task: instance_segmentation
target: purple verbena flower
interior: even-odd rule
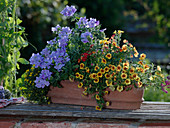
[[[58,36],[61,38],[64,37],[68,37],[71,33],[72,31],[73,30],[68,27],[62,27],[62,28],[59,32]]]
[[[52,59],[48,57],[47,57],[45,58],[44,58],[40,65],[41,69],[47,68],[48,69],[49,69],[51,64],[52,64]]]
[[[85,43],[89,42],[88,38],[89,38],[93,39],[93,35],[89,32],[84,32],[86,33],[82,33],[81,36],[81,40],[84,44]]]
[[[43,79],[40,77],[36,77],[36,80],[34,82],[37,84],[35,86],[38,88],[44,88],[45,86],[49,86],[50,85],[49,81],[47,81]]]
[[[69,8],[68,4],[61,12],[62,15],[67,16],[73,16],[74,14],[77,10],[75,7],[76,6],[70,6]]]
[[[43,54],[46,58],[47,57],[50,55],[50,50],[46,47],[40,52],[42,56]]]
[[[49,80],[52,74],[52,72],[49,72],[51,71],[44,69],[46,70],[42,70],[39,77],[43,79],[44,80],[48,79]]]
[[[86,17],[81,17],[77,23],[75,24],[77,24],[79,28],[85,28],[88,22],[88,18],[87,20]]]
[[[60,72],[62,67],[66,65],[61,63],[55,63],[57,64],[53,67],[59,72]]]
[[[91,18],[90,17],[90,20],[87,24],[87,28],[93,28],[99,25],[99,21],[95,20],[97,19]]]
[[[53,45],[58,43],[57,38],[56,40],[56,36],[55,38],[49,41],[47,41],[48,44]]]
[[[35,54],[33,53],[30,59],[29,58],[30,64],[35,65],[35,68],[38,68],[41,64],[43,60],[43,58],[39,53]]]
[[[102,32],[106,31],[106,27],[105,29],[99,30]]]
[[[55,26],[57,27],[52,27],[51,29],[53,33],[55,32],[57,34],[59,28],[61,28],[60,25]]]

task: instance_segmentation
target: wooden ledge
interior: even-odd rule
[[[89,118],[108,119],[116,119],[135,120],[146,120],[165,121],[170,121],[170,102],[143,102],[141,108],[142,109],[134,110],[120,110],[104,109],[101,111],[97,111],[96,112],[95,107],[90,107],[71,105],[56,104],[44,105],[31,104],[29,103],[19,104],[9,105],[8,107],[0,109],[0,117],[10,116],[21,117],[19,116],[30,117],[40,117],[55,118],[53,117],[81,118]]]

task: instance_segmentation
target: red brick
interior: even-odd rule
[[[0,119],[0,128],[13,128],[14,125],[18,122],[20,121],[17,119]]]
[[[144,123],[140,125],[140,128],[144,127],[148,128],[151,127],[155,127],[156,125],[156,128],[163,128],[161,127],[166,128],[170,128],[170,123],[164,122],[160,122],[162,123]]]
[[[29,122],[25,122],[27,123],[22,123],[21,126],[21,128],[71,128],[71,123],[66,123],[65,121],[65,123],[51,122],[37,123]]]
[[[0,128],[13,128],[16,123],[17,122],[12,122],[0,121]]]
[[[79,123],[76,128],[129,128],[129,125],[125,125],[119,124],[121,125],[117,124],[113,124],[99,123]]]

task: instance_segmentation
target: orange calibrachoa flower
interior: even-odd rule
[[[83,84],[81,81],[78,85],[78,88],[82,88]]]
[[[142,87],[142,82],[139,81],[138,83],[138,87]]]
[[[119,65],[118,64],[117,69],[118,72],[121,71],[122,67]]]
[[[112,77],[117,73],[114,72],[112,72],[111,77]]]
[[[109,94],[109,91],[105,91],[105,95]]]
[[[111,59],[112,55],[109,53],[107,53],[106,57],[107,59]]]
[[[102,63],[106,64],[107,63],[106,59],[102,58]]]
[[[110,102],[108,100],[106,103],[106,106],[109,106],[110,104]]]
[[[80,65],[80,69],[84,69],[84,63],[81,63]]]
[[[99,72],[96,74],[98,75],[96,76],[101,78],[102,77],[102,73],[100,72]]]
[[[131,75],[133,76],[132,77],[135,79],[137,76],[137,74],[135,73]]]
[[[99,66],[95,66],[95,69],[93,70],[97,71],[99,68]]]
[[[105,66],[107,67],[104,68],[105,72],[109,72],[110,68],[109,70],[109,67]]]
[[[80,63],[81,59],[78,59],[78,63]]]
[[[117,33],[120,34],[124,33],[124,31],[120,30],[119,29]]]
[[[114,77],[114,81],[116,81],[117,77],[115,75]]]
[[[126,73],[122,73],[121,76],[122,79],[126,79],[127,78],[127,74]]]
[[[140,68],[140,72],[143,73],[145,73],[144,69]]]
[[[127,71],[129,68],[130,67],[124,66],[123,69],[125,71]]]
[[[96,77],[94,80],[94,83],[98,83],[99,81],[98,77],[97,79]]]
[[[122,52],[123,51],[120,47],[119,51]]]
[[[69,80],[72,82],[74,82],[74,78],[70,76],[69,75]]]
[[[109,65],[109,69],[111,69],[112,65],[110,63]]]
[[[138,64],[143,65],[143,62],[141,61],[139,61]]]
[[[88,74],[90,71],[90,70],[87,66],[85,69]]]
[[[134,47],[134,53],[135,51],[134,56],[137,57],[138,57],[139,54],[137,50],[136,51],[136,47]]]
[[[83,79],[84,76],[80,74],[80,77],[78,78]]]
[[[127,43],[129,41],[125,39],[124,38],[123,43]]]
[[[111,86],[112,84],[112,80],[106,80],[105,82],[107,86]]]
[[[130,42],[129,45],[132,49],[133,47],[133,46]]]
[[[97,78],[97,74],[96,73],[92,73],[91,77],[92,79],[96,79]]]
[[[102,111],[100,110],[102,109],[98,106],[96,106],[96,110]]]
[[[124,44],[122,47],[122,49],[125,53],[127,50],[127,45]]]
[[[140,81],[140,77],[137,76],[135,79],[136,81]]]
[[[126,79],[125,82],[126,85],[130,85],[131,84],[131,80],[130,79]]]
[[[76,76],[77,79],[78,77],[79,79],[80,75],[77,71]]]
[[[128,77],[132,80],[134,80],[133,76],[132,75]]]
[[[117,47],[117,44],[114,40],[112,43],[113,46]]]
[[[117,68],[113,65],[111,67],[112,72],[113,71]]]
[[[139,59],[142,60],[144,60],[146,58],[146,54],[143,53],[141,54]]]
[[[106,73],[105,76],[106,79],[110,79],[110,74]]]
[[[136,70],[140,71],[140,67],[136,67]]]
[[[123,90],[123,86],[117,86],[116,90],[117,88],[117,91],[122,92]]]
[[[161,72],[161,67],[159,66],[157,66],[157,70]]]
[[[142,66],[144,67],[144,69],[148,70],[149,68],[150,67],[146,64]]]
[[[98,96],[96,93],[96,100],[100,100],[99,94]]]
[[[129,67],[129,62],[125,62],[127,63],[123,63],[123,66],[125,66]]]
[[[105,70],[101,68],[100,71],[103,75],[105,72]]]
[[[133,68],[132,66],[129,72],[131,74],[133,74],[135,70],[134,66]]]

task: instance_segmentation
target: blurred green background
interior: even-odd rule
[[[113,31],[118,29],[126,31],[123,38],[127,38],[134,46],[136,46],[139,53],[146,53],[149,60],[154,63],[159,64],[167,74],[169,74],[170,64],[170,50],[168,49],[170,45],[169,41],[170,39],[170,0],[92,0],[44,0],[18,0],[18,6],[17,13],[19,17],[23,21],[21,25],[26,28],[26,36],[28,41],[37,48],[37,50],[30,45],[28,47],[21,49],[21,55],[28,60],[31,57],[32,53],[40,52],[45,46],[47,41],[52,39],[54,36],[51,31],[51,27],[55,26],[58,24],[63,25],[61,26],[71,25],[69,21],[65,20],[63,16],[60,15],[60,11],[63,9],[66,4],[71,5],[75,5],[78,10],[82,16],[86,15],[88,18],[92,17],[98,19],[102,25],[102,29],[107,28],[106,33],[108,37],[112,35]],[[170,101],[170,93],[166,94],[160,91],[155,91],[151,88],[145,91],[144,99],[152,101]],[[29,66],[21,65],[21,70],[19,71],[18,78]]]

